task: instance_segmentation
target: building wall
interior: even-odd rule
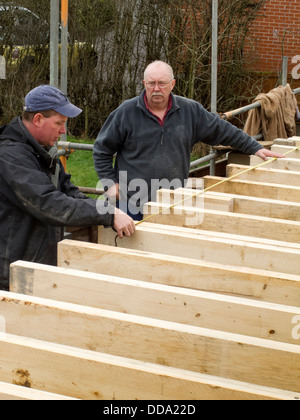
[[[295,67],[296,63],[292,63],[292,58],[298,55],[300,63],[300,4],[299,0],[268,0],[262,11],[262,16],[256,19],[252,25],[252,34],[255,40],[252,46],[257,54],[256,70],[261,71],[274,72],[279,73],[281,69],[283,56],[287,56],[289,65],[288,68],[290,76],[293,69],[295,74]],[[300,77],[300,69],[299,71],[299,79]]]

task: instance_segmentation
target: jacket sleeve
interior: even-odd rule
[[[94,225],[114,226],[114,208],[107,203],[101,200],[84,199],[68,196],[63,192],[56,189],[45,172],[41,171],[33,155],[16,146],[16,147],[1,148],[0,161],[0,178],[2,178],[3,185],[1,189],[7,200],[43,223],[56,226],[72,226],[76,227]]]
[[[201,134],[202,139],[200,141],[213,146],[219,145],[230,146],[235,149],[247,154],[255,154],[259,150],[263,148],[255,139],[242,131],[228,122],[222,119],[217,115],[215,115],[207,111],[200,105],[200,112],[201,118],[198,117],[197,132]],[[206,127],[203,133],[202,127]]]
[[[122,136],[119,129],[119,121],[120,117],[118,115],[119,110],[115,110],[108,118],[98,135],[96,140],[94,144],[94,149],[93,154],[95,169],[97,173],[100,180],[110,180],[116,183],[117,181],[117,176],[115,170],[113,166],[113,158],[115,153],[116,153],[123,143]]]

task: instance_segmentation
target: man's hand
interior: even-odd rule
[[[110,201],[116,203],[119,199],[119,185],[120,184],[116,183],[111,188],[106,191],[105,195],[108,197],[109,197]]]
[[[117,232],[119,237],[123,238],[124,234],[127,237],[131,236],[135,231],[135,224],[132,218],[120,210],[116,208],[115,211],[114,221],[114,225],[113,227],[116,231]]]
[[[268,159],[268,157],[275,158],[285,158],[285,156],[279,153],[273,152],[267,149],[263,149],[265,148],[261,149],[255,154],[255,155],[259,157],[265,161],[269,160]]]

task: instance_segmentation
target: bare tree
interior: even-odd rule
[[[143,87],[142,83],[144,67],[153,60],[159,59],[168,61],[174,69],[177,81],[175,93],[197,100],[209,109],[210,102],[211,64],[212,0],[74,0],[70,2],[69,23],[69,75],[68,92],[73,101],[85,111],[67,126],[74,135],[95,137],[108,116],[122,101],[140,93]],[[251,100],[259,91],[260,85],[254,82],[247,65],[252,53],[245,55],[245,44],[249,45],[251,24],[258,15],[266,0],[219,0],[219,22],[218,107],[222,112],[239,105],[243,99]],[[1,97],[0,112],[1,123],[7,122],[11,117],[20,113],[22,100],[28,90],[41,83],[49,83],[49,40],[45,29],[42,42],[33,42],[28,36],[28,42],[20,49],[23,58],[14,60],[12,55],[16,46],[10,35],[16,28],[11,26],[0,34],[0,55],[7,55],[7,80],[0,80],[0,93]],[[22,0],[13,2],[29,9],[39,17],[40,21],[49,21],[49,2],[38,3],[33,0]]]

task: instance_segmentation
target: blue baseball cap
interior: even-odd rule
[[[25,98],[25,102],[24,111],[33,112],[44,111],[49,110],[53,110],[69,118],[73,118],[79,115],[82,111],[81,109],[70,103],[68,98],[62,91],[55,87],[48,85],[42,85],[35,88],[28,93]]]

